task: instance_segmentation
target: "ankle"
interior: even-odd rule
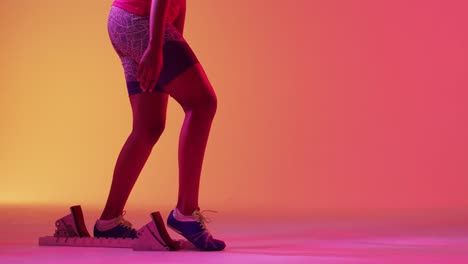
[[[200,209],[198,206],[194,207],[189,207],[177,206],[176,208],[179,214],[180,213],[181,215],[188,216],[192,216],[193,212]]]
[[[190,222],[197,221],[197,220],[192,214],[186,215],[180,212],[179,209],[175,208],[172,214],[175,219],[182,222]]]
[[[104,209],[104,210],[99,220],[105,220],[103,221],[115,219],[123,214],[123,211],[119,210],[114,210]]]
[[[98,230],[101,231],[106,231],[111,229],[117,226],[118,224],[118,218],[119,217],[107,220],[98,219],[95,225]]]

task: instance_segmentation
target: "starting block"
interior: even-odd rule
[[[151,213],[152,220],[137,231],[137,238],[99,238],[91,237],[86,227],[81,206],[79,205],[70,207],[71,213],[57,220],[55,224],[56,228],[54,236],[39,237],[39,246],[60,246],[83,247],[101,247],[124,248],[131,248],[137,251],[174,251],[183,248],[189,249],[194,247],[190,242],[182,240],[173,240],[169,235],[165,227],[164,222],[159,212],[155,212]]]

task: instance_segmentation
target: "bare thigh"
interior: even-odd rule
[[[217,98],[214,90],[201,64],[200,63],[196,63],[188,69],[181,73],[166,86],[166,92],[171,96],[183,107],[185,111],[198,108],[216,108]]]
[[[181,73],[168,84],[165,89],[167,93],[154,92],[150,93],[141,93],[130,95],[130,100],[132,108],[133,118],[133,131],[145,134],[153,138],[157,138],[160,133],[164,130],[167,112],[168,96],[172,96],[182,107],[186,111],[194,109],[199,109],[212,115],[216,111],[217,101],[216,95],[212,86],[208,79],[206,74],[200,63],[197,63]]]

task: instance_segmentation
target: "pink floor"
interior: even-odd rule
[[[54,247],[37,247],[37,237],[53,234],[53,219],[67,212],[67,208],[62,210],[56,209],[24,208],[14,209],[2,206],[0,210],[2,220],[0,222],[0,263],[36,263],[176,263],[353,263],[441,263],[446,264],[468,263],[468,219],[466,215],[462,217],[433,217],[415,216],[407,218],[363,217],[336,218],[326,217],[304,218],[292,220],[276,215],[266,217],[224,216],[220,213],[211,216],[214,221],[209,225],[212,232],[227,242],[228,247],[225,251],[212,253],[191,251],[165,252],[136,252],[130,249]],[[150,221],[145,212],[136,211],[126,217],[138,226]],[[88,230],[97,215],[97,211],[88,212],[84,209]],[[179,238],[172,232],[173,238]]]

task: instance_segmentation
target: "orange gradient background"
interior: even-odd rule
[[[468,139],[467,1],[291,0],[188,0],[185,36],[201,62],[218,95],[219,104],[204,162],[200,201],[202,208],[246,212],[255,210],[347,213],[413,210],[445,211],[455,213],[468,207]],[[108,39],[106,24],[108,11],[112,1],[2,0],[0,4],[1,48],[0,133],[0,204],[80,205],[102,208],[106,200],[117,155],[131,129],[131,112],[120,62]],[[179,132],[183,119],[183,110],[171,98],[165,132],[156,146],[127,204],[128,208],[154,208],[175,206],[177,194],[177,148]]]

